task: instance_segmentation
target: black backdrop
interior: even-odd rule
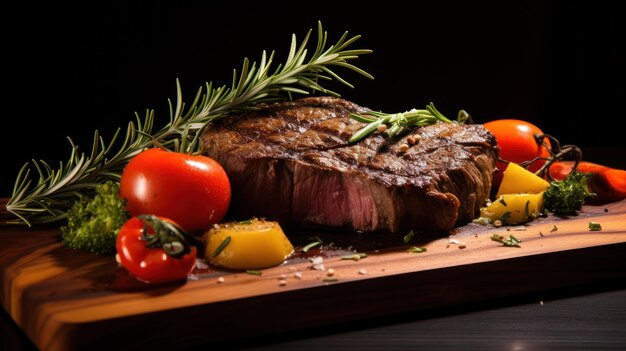
[[[32,157],[56,163],[70,155],[66,135],[88,149],[94,129],[99,129],[108,139],[117,126],[125,126],[135,111],[156,108],[158,126],[167,121],[167,99],[175,96],[175,79],[179,77],[188,100],[206,80],[228,85],[233,67],[238,69],[244,56],[258,61],[262,49],[276,50],[278,61],[285,58],[292,32],[300,38],[320,19],[333,40],[345,30],[363,36],[356,46],[375,51],[356,63],[376,77],[372,82],[350,73],[346,75],[357,87],[353,90],[336,86],[344,97],[369,107],[394,113],[433,102],[445,113],[453,116],[459,108],[467,109],[477,123],[502,118],[519,118],[528,120],[567,143],[575,143],[606,164],[623,165],[625,156],[605,157],[599,152],[608,147],[626,149],[624,139],[624,30],[617,6],[600,1],[530,2],[438,1],[404,5],[391,1],[373,3],[329,1],[258,2],[223,1],[185,2],[168,1],[144,2],[126,1],[74,6],[54,4],[41,5],[23,4],[4,15],[13,23],[4,31],[5,82],[2,148],[5,157],[0,179],[0,195],[8,196],[19,167]]]

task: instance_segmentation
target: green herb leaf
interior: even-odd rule
[[[410,253],[422,253],[427,251],[427,248],[419,247],[412,247],[407,250]]]
[[[413,230],[410,230],[408,234],[404,236],[403,240],[405,244],[407,244],[414,238],[415,234]]]
[[[323,244],[322,240],[318,237],[315,237],[316,240],[308,244],[301,249],[301,251],[305,253],[309,251],[311,249],[315,247]]]
[[[246,270],[246,273],[252,275],[260,276],[262,275],[262,271],[256,270]]]
[[[119,183],[111,181],[97,185],[93,197],[81,196],[69,210],[66,225],[61,227],[63,243],[70,248],[102,254],[113,254],[116,250],[116,239],[119,231],[129,216],[125,209],[126,201],[119,197]]]
[[[596,196],[589,191],[587,183],[590,174],[572,171],[563,181],[552,181],[544,194],[544,205],[547,210],[556,214],[561,215],[575,214],[583,205],[587,197]]]
[[[502,195],[498,201],[502,204],[502,205],[506,207],[507,205],[507,203],[505,201],[503,196]]]
[[[231,236],[227,236],[214,251],[212,257],[217,257],[222,251],[231,241]]]
[[[497,234],[493,234],[491,238],[492,241],[495,241],[503,244],[503,246],[508,247],[515,247],[519,248],[522,247],[518,244],[522,242],[522,241],[514,236],[510,234],[508,239],[507,239]]]

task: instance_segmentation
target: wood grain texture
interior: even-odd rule
[[[254,337],[292,330],[331,325],[359,319],[369,319],[401,312],[440,308],[456,304],[626,278],[626,200],[604,206],[585,206],[578,216],[567,218],[551,217],[537,220],[528,226],[496,229],[473,224],[458,229],[450,236],[419,243],[428,252],[408,254],[404,245],[369,252],[368,258],[358,261],[348,261],[335,257],[325,258],[324,267],[335,269],[337,282],[325,283],[326,272],[311,269],[308,260],[296,259],[278,267],[264,270],[262,276],[208,269],[195,272],[186,283],[163,286],[148,286],[137,282],[115,263],[114,258],[73,251],[60,244],[58,230],[54,228],[25,228],[13,226],[0,226],[0,300],[4,308],[40,349],[47,350],[92,349],[130,349],[154,345],[176,347]],[[489,239],[494,232],[504,236],[513,234],[522,240],[521,248],[507,248]],[[601,232],[589,232],[587,223],[592,220],[600,222],[603,228]],[[280,275],[286,275],[287,285],[279,286]],[[296,271],[302,274],[301,280],[293,276]],[[463,249],[450,238],[465,244]],[[217,282],[218,277],[224,277],[224,283]]]

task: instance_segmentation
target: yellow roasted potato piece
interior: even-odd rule
[[[528,193],[538,193],[546,190],[550,185],[547,181],[527,170],[517,164],[510,162],[504,173],[502,181],[497,193],[496,198],[503,194]]]
[[[204,237],[206,248],[205,257],[211,264],[233,269],[254,269],[265,268],[282,264],[293,252],[293,247],[278,223],[264,220],[253,219],[247,221],[224,223],[209,230]]]
[[[521,224],[530,221],[539,216],[543,208],[543,199],[544,191],[536,194],[505,194],[501,195],[489,206],[481,209],[481,217],[489,219],[492,223],[498,219],[504,224]]]

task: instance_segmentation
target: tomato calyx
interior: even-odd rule
[[[147,243],[146,248],[162,248],[166,254],[174,258],[180,258],[191,252],[191,246],[196,246],[198,240],[179,226],[171,222],[161,219],[154,215],[140,215],[136,217],[144,223],[140,238]],[[154,233],[148,232],[151,227]]]

